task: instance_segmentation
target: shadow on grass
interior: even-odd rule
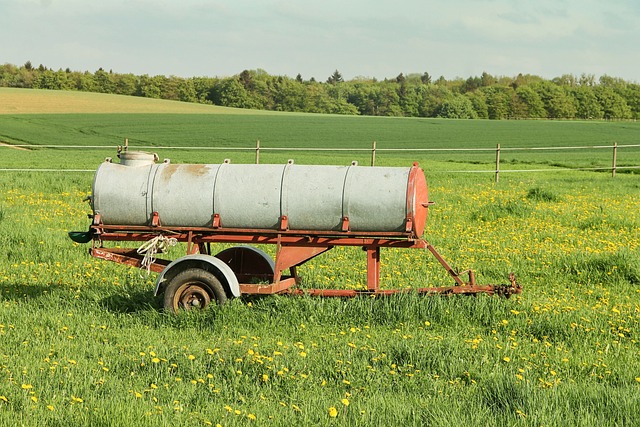
[[[96,289],[89,287],[76,288],[61,284],[19,283],[4,282],[0,281],[0,301],[4,302],[27,303],[39,306],[56,307],[83,305],[96,305],[109,312],[118,313],[134,313],[148,311],[162,311],[161,297],[153,296],[153,290],[144,290],[120,288],[111,290],[109,295],[105,296],[105,289]]]
[[[141,291],[117,293],[109,296],[99,301],[99,304],[108,311],[116,313],[136,313],[146,311],[162,311],[162,304],[161,297],[157,297],[153,295],[153,291],[149,290],[150,291]]]

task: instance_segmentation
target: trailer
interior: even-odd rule
[[[229,299],[243,295],[262,295],[281,294],[332,297],[354,297],[360,295],[388,295],[404,292],[427,294],[495,294],[507,297],[523,292],[513,273],[509,274],[509,284],[479,285],[472,270],[456,272],[423,236],[430,201],[424,173],[417,163],[409,167],[363,167],[354,162],[349,166],[297,165],[291,160],[284,165],[262,164],[233,164],[227,160],[220,164],[172,164],[168,159],[160,163],[156,154],[128,150],[120,147],[118,151],[119,163],[108,158],[96,169],[91,196],[92,220],[88,231],[68,233],[75,242],[90,243],[89,255],[100,259],[120,263],[158,273],[154,295],[163,295],[165,309],[175,312],[205,307],[212,303],[223,304]],[[381,288],[381,248],[423,249],[431,253],[453,281],[452,286],[415,288],[410,290]],[[319,289],[302,287],[298,270],[304,263],[338,246],[361,247],[366,258],[366,289]],[[186,255],[174,260],[159,258],[159,254],[178,242],[186,243]],[[137,249],[108,246],[111,242],[141,242]],[[275,245],[274,259],[257,247],[262,245]],[[214,254],[212,243],[237,244]]]

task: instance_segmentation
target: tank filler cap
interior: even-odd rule
[[[127,166],[145,166],[153,164],[160,159],[156,153],[151,153],[140,151],[128,151],[124,150],[117,154],[120,160],[120,164]]]

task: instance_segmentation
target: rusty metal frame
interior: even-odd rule
[[[242,294],[285,294],[333,297],[351,297],[359,295],[388,295],[403,292],[414,292],[428,294],[498,294],[508,296],[522,291],[512,274],[509,285],[477,285],[473,271],[469,270],[462,273],[455,271],[430,243],[423,239],[412,236],[410,227],[401,232],[350,232],[346,217],[340,231],[329,231],[289,230],[286,218],[282,218],[280,230],[248,229],[233,229],[217,227],[214,220],[214,227],[163,227],[157,214],[153,214],[152,226],[118,226],[101,224],[99,217],[95,218],[90,230],[94,237],[90,254],[97,258],[141,268],[143,256],[134,249],[108,248],[103,247],[104,241],[147,241],[161,234],[169,236],[187,244],[186,254],[209,253],[210,243],[232,243],[257,245],[276,244],[275,269],[271,284],[259,284],[239,283]],[[296,286],[301,282],[296,267],[337,246],[350,246],[361,247],[366,253],[367,279],[366,290],[336,289],[303,289]],[[454,286],[438,287],[426,287],[407,290],[380,288],[380,248],[427,249],[455,282]],[[157,258],[150,266],[150,271],[161,272],[171,261]],[[469,275],[466,282],[461,276],[465,274]],[[289,275],[284,274],[289,269]]]

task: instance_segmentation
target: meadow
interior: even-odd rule
[[[254,152],[233,150],[244,146],[299,147],[369,148],[373,139],[386,148],[460,148],[584,146],[638,143],[640,125],[630,122],[467,121],[349,117],[236,112],[180,112],[177,103],[162,104],[157,113],[106,96],[80,102],[81,107],[55,115],[55,104],[70,103],[67,99],[8,102],[0,89],[0,141],[10,144],[96,146],[105,148],[21,149],[0,148],[0,425],[190,426],[195,425],[484,425],[488,426],[635,425],[640,417],[640,323],[640,180],[634,169],[619,172],[567,171],[566,167],[610,166],[610,150],[547,151],[502,153],[506,169],[541,169],[545,172],[505,173],[497,184],[492,179],[494,152],[380,152],[378,164],[404,166],[418,160],[425,171],[433,201],[424,235],[454,267],[475,269],[480,283],[506,283],[507,273],[514,271],[525,292],[512,298],[420,296],[410,293],[384,298],[329,299],[279,296],[235,299],[225,306],[175,315],[163,311],[161,298],[153,296],[154,275],[89,257],[86,246],[70,242],[66,231],[87,229],[90,210],[84,199],[91,192],[92,172],[7,170],[24,168],[92,170],[127,137],[132,146],[157,146],[158,156],[180,162],[254,161]],[[450,279],[426,251],[383,249],[382,287],[450,286]],[[306,264],[301,270],[306,286],[360,288],[364,280],[364,258],[358,249],[337,248]],[[297,163],[347,164],[354,158],[367,165],[367,152],[263,152],[261,162],[283,163],[294,155]],[[621,164],[640,165],[638,148],[619,152]],[[193,147],[229,147],[229,151],[178,149]],[[1,107],[18,103],[21,115]],[[185,247],[175,247],[170,255],[179,256]]]

